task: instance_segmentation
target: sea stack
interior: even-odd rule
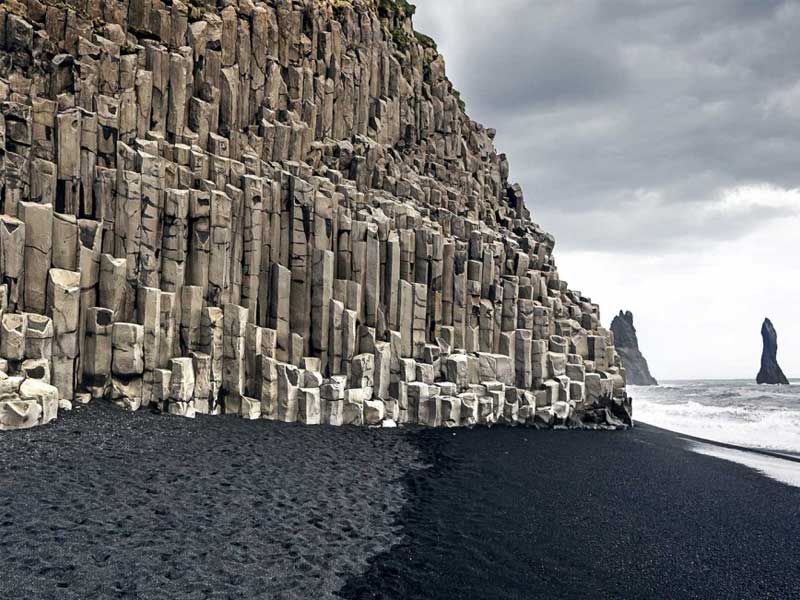
[[[782,371],[777,361],[777,333],[772,323],[769,318],[765,318],[761,330],[761,334],[763,342],[763,346],[761,362],[761,368],[757,376],[757,384],[789,385],[789,381]]]
[[[649,386],[658,384],[655,378],[651,375],[647,361],[642,354],[639,348],[636,332],[633,322],[633,315],[630,311],[624,312],[620,310],[619,315],[615,317],[611,325],[617,350],[622,360],[626,376],[626,382],[631,385]]]

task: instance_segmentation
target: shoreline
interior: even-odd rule
[[[404,543],[372,561],[368,574],[349,579],[342,596],[347,599],[544,598],[594,599],[599,598],[792,598],[799,585],[800,557],[798,513],[800,491],[743,465],[697,453],[679,433],[641,424],[629,431],[616,433],[534,432],[529,436],[517,429],[489,432],[474,430],[449,440],[434,432],[420,432],[418,441],[434,461],[433,468],[408,475],[407,487],[418,491],[403,511]],[[525,446],[536,456],[533,461],[525,461]]]
[[[800,464],[800,454],[796,454],[789,451],[779,451],[730,443],[720,441],[691,435],[669,429],[645,422],[635,422],[635,428],[643,426],[676,435],[689,441],[744,452],[753,453],[778,459],[791,461]]]
[[[42,428],[2,435],[0,453],[0,500],[4,507],[0,528],[0,546],[5,570],[0,595],[21,594],[27,598],[92,598],[110,594],[132,598],[419,598],[789,598],[800,582],[786,575],[800,572],[800,492],[736,463],[696,453],[682,435],[640,423],[632,431],[554,431],[499,427],[475,430],[315,428],[229,418],[189,419],[125,412],[95,403]]]
[[[700,443],[720,444],[721,448],[759,453],[763,456],[791,460],[800,456],[800,386],[761,386],[747,381],[719,382],[704,380],[692,383],[644,388],[633,388],[631,392],[635,398],[635,420],[673,431]]]

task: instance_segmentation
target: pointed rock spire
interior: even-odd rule
[[[761,368],[757,376],[757,384],[777,384],[788,385],[789,381],[782,371],[777,361],[777,333],[772,323],[769,318],[765,318],[761,330],[761,334],[763,342],[763,346],[761,362]]]

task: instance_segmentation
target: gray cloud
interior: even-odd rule
[[[498,130],[497,147],[509,155],[513,177],[522,184],[534,216],[557,236],[561,246],[573,249],[606,248],[621,252],[637,252],[646,247],[678,250],[698,246],[710,240],[732,240],[780,218],[797,214],[789,199],[776,207],[756,202],[750,208],[727,214],[714,213],[724,189],[765,183],[791,190],[800,186],[796,158],[800,153],[800,59],[796,39],[800,26],[800,2],[733,0],[722,2],[638,0],[607,2],[584,0],[495,0],[488,9],[485,0],[419,0],[416,27],[435,36],[448,62],[448,72],[461,91],[472,117]],[[586,223],[586,230],[575,236],[575,223]]]
[[[535,45],[523,44],[514,35],[506,36],[504,31],[492,32],[494,53],[481,53],[472,61],[464,84],[471,89],[493,89],[495,93],[477,94],[474,98],[478,112],[494,114],[501,111],[506,117],[536,107],[543,108],[560,104],[582,104],[599,101],[618,95],[628,82],[624,67],[617,56],[609,56],[595,48],[585,47],[573,40],[546,36]],[[503,60],[498,63],[497,56],[502,56]]]
[[[570,223],[560,238],[566,242],[573,240],[569,247],[588,248],[601,251],[662,255],[666,253],[699,253],[710,244],[738,239],[777,220],[794,217],[800,215],[800,206],[792,207],[785,204],[775,206],[752,205],[728,213],[715,204],[697,202],[678,208],[658,199],[639,196],[636,190],[627,190],[629,198],[618,200],[619,211],[613,212],[589,209],[577,217],[558,212],[548,213],[555,222]],[[800,193],[786,200],[800,203]]]

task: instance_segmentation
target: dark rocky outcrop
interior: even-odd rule
[[[625,312],[620,311],[619,315],[615,317],[611,325],[617,350],[622,360],[625,371],[627,383],[633,385],[658,385],[656,379],[651,375],[647,361],[642,354],[639,348],[636,332],[633,322],[633,314],[629,311]]]
[[[777,333],[772,323],[769,318],[765,318],[761,330],[761,334],[763,342],[763,348],[761,362],[761,368],[757,376],[757,384],[777,384],[788,385],[789,382],[780,367],[777,361]]]

